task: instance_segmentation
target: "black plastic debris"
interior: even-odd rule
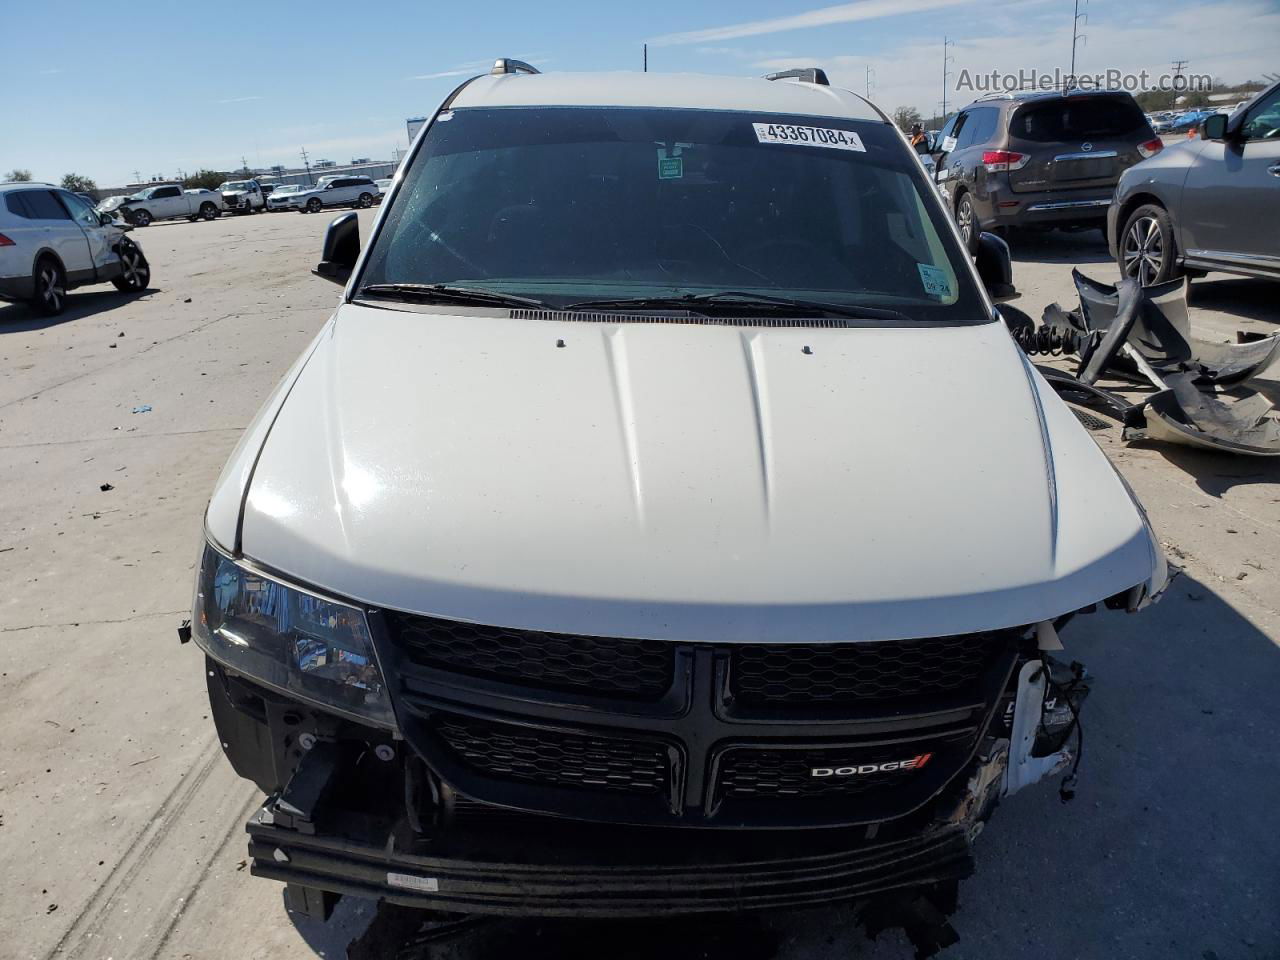
[[[1161,441],[1232,453],[1259,456],[1280,456],[1280,428],[1269,399],[1246,385],[1280,357],[1280,335],[1247,340],[1242,343],[1212,343],[1191,335],[1185,279],[1143,288],[1129,278],[1112,287],[1072,271],[1081,306],[1071,312],[1054,303],[1046,307],[1039,325],[1022,316],[1005,318],[1012,336],[1029,355],[1076,353],[1080,360],[1075,375],[1047,367],[1038,367],[1053,388],[1068,401],[1103,410],[1124,423],[1124,439]],[[1133,403],[1096,385],[1105,376],[1151,385],[1157,392]]]

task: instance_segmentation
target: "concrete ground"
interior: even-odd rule
[[[327,218],[286,214],[159,224],[138,233],[154,267],[154,290],[132,300],[107,287],[74,293],[66,316],[44,321],[18,305],[0,307],[0,667],[0,958],[341,958],[374,916],[373,904],[344,901],[328,924],[290,920],[277,885],[248,876],[242,824],[259,799],[222,758],[207,711],[199,653],[177,643],[175,628],[189,609],[202,510],[217,473],[254,409],[332,310],[338,288],[310,275]],[[1069,655],[1088,663],[1098,680],[1085,714],[1085,756],[1077,799],[1065,806],[1047,784],[1006,801],[978,843],[978,874],[962,886],[953,958],[1274,958],[1280,955],[1280,848],[1276,829],[1280,728],[1280,463],[1156,446],[1125,446],[1112,426],[1093,433],[1140,495],[1182,574],[1159,605],[1142,615],[1104,614],[1078,619],[1065,634]],[[654,957],[905,958],[912,954],[901,935],[866,941],[846,906],[716,924],[497,924],[438,948],[432,957]],[[1108,280],[1116,273],[1096,234],[1014,237],[1019,306],[1036,316],[1050,299],[1072,304],[1071,266]],[[1196,324],[1226,339],[1238,329],[1272,332],[1280,319],[1275,286],[1214,276],[1193,286]]]

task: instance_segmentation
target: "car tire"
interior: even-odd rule
[[[33,296],[31,302],[32,308],[38,313],[44,316],[56,316],[62,313],[65,308],[67,295],[65,271],[57,259],[49,255],[44,255],[36,261],[33,271]]]
[[[111,281],[120,292],[137,293],[145,290],[150,282],[150,267],[141,249],[134,243],[126,239],[121,242],[119,252],[123,274]]]
[[[1176,262],[1177,254],[1172,221],[1164,208],[1155,204],[1145,204],[1132,211],[1126,220],[1116,243],[1117,264],[1122,277],[1137,279],[1142,286],[1149,286],[1177,278],[1181,273]]]
[[[1181,275],[1178,265],[1178,249],[1174,240],[1174,221],[1169,219],[1169,211],[1155,204],[1144,204],[1129,215],[1116,241],[1116,264],[1120,269],[1120,275],[1135,279],[1145,287],[1177,278]]]
[[[199,209],[199,216],[206,221],[211,221],[215,219],[219,216],[219,211],[215,204],[207,201],[202,203]]]
[[[133,211],[132,225],[140,227],[148,227],[153,221],[152,215],[146,209],[141,209]]]
[[[306,213],[319,213],[322,208],[322,203],[318,197],[312,197],[307,202],[305,206]]]
[[[966,248],[971,256],[976,255],[979,247],[979,239],[981,232],[981,226],[978,220],[971,196],[967,190],[958,195],[955,206],[955,220]]]
[[[359,195],[358,202],[358,206],[361,208],[368,208],[372,206],[373,200],[372,195],[366,192]]]

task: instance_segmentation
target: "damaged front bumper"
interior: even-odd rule
[[[531,823],[473,831],[461,830],[438,840],[406,844],[392,831],[362,828],[352,821],[335,831],[309,835],[280,825],[274,803],[269,802],[248,822],[252,873],[299,887],[457,913],[575,917],[650,916],[807,906],[963,879],[973,872],[969,830],[961,823],[940,825],[919,835],[879,842],[848,834],[735,836],[693,839],[650,829]]]
[[[258,718],[293,728],[287,784],[269,797],[247,824],[252,874],[286,883],[291,909],[324,917],[341,894],[452,913],[573,917],[629,917],[786,908],[945,889],[973,873],[972,844],[1001,797],[1062,770],[1073,758],[1066,745],[1087,686],[1068,692],[1061,681],[1071,672],[1044,655],[1023,653],[1009,671],[967,761],[926,801],[902,815],[850,826],[764,829],[645,826],[548,815],[469,798],[438,777],[409,744],[369,731],[370,741],[360,744],[350,723],[316,727],[301,708],[284,701],[269,703]],[[214,709],[223,738],[245,739],[245,716],[232,723],[226,705],[245,702],[245,683],[211,663],[210,692],[239,688]],[[1027,641],[1051,649],[1057,633],[1050,628]],[[228,749],[239,770],[247,754]],[[259,771],[259,780],[281,774]]]

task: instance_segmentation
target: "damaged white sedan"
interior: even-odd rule
[[[191,633],[205,654],[213,715],[230,762],[269,796],[249,825],[252,873],[285,882],[292,908],[323,915],[343,893],[455,913],[627,916],[864,901],[868,924],[903,923],[923,951],[943,944],[958,881],[972,871],[971,844],[997,799],[1064,767],[1088,677],[1050,657],[1068,619],[1099,607],[1137,610],[1163,590],[1167,565],[1141,507],[1107,459],[1010,338],[921,166],[881,111],[811,70],[772,80],[653,75],[542,75],[512,60],[453,92],[418,137],[361,253],[354,213],[333,222],[319,272],[347,281],[341,305],[244,435],[210,501]],[[1000,268],[1000,243],[983,250]]]

